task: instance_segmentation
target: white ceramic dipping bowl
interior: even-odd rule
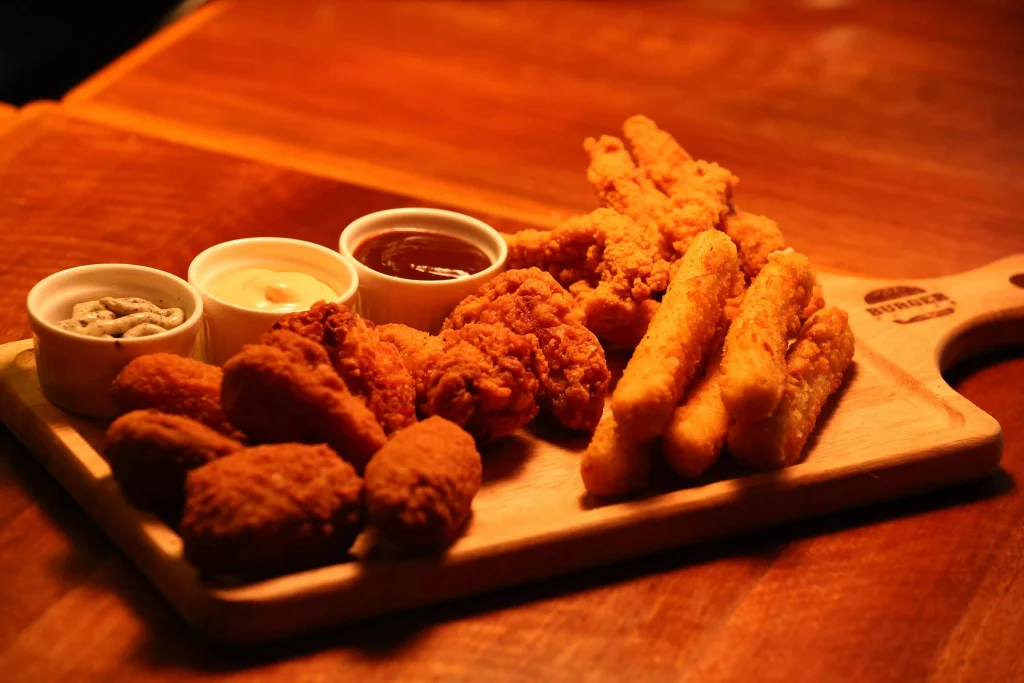
[[[359,284],[358,276],[352,265],[337,252],[317,244],[295,239],[270,237],[236,239],[213,246],[196,256],[189,267],[188,280],[199,292],[203,300],[205,310],[203,343],[205,360],[219,366],[240,350],[244,344],[256,342],[286,312],[257,310],[233,304],[210,294],[210,288],[221,276],[244,269],[255,268],[306,273],[340,293],[335,303],[348,304],[354,298]]]
[[[400,208],[368,214],[349,224],[340,235],[339,246],[341,254],[351,261],[358,273],[360,284],[354,307],[357,313],[378,324],[400,323],[432,333],[438,332],[444,319],[461,300],[474,292],[484,283],[504,270],[507,257],[507,245],[499,232],[482,221],[457,212],[426,208]],[[359,245],[373,236],[398,228],[423,230],[447,234],[470,241],[482,250],[491,260],[492,265],[478,273],[461,278],[439,281],[422,281],[400,278],[378,272],[357,261],[354,254]]]
[[[185,281],[167,272],[142,266],[122,264],[98,264],[77,267],[62,271],[43,279],[32,288],[27,299],[28,318],[33,334],[38,376],[44,397],[53,404],[70,412],[95,417],[114,417],[116,412],[109,395],[109,388],[117,373],[131,360],[142,355],[163,352],[190,357],[203,314],[203,303],[197,292]],[[126,339],[88,337],[60,329],[55,324],[71,317],[73,305],[108,297],[142,297],[162,308],[182,308],[187,319],[177,327],[157,335]]]

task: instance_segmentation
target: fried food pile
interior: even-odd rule
[[[583,143],[591,161],[587,175],[604,207],[549,231],[527,230],[507,237],[512,265],[539,265],[574,294],[584,313],[584,325],[610,343],[635,349],[580,464],[586,490],[597,495],[622,495],[645,487],[653,475],[658,444],[667,466],[683,477],[700,477],[726,448],[737,460],[755,469],[772,469],[797,462],[827,398],[836,391],[853,356],[854,346],[846,312],[824,308],[824,298],[806,257],[786,248],[778,224],[765,217],[736,211],[731,202],[737,178],[714,163],[693,160],[673,138],[644,116],[633,116],[623,126],[633,156],[618,137],[603,136]]]

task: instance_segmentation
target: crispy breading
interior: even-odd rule
[[[663,432],[687,386],[704,361],[738,271],[736,248],[729,238],[719,231],[707,231],[698,237],[687,253],[645,335],[634,352],[612,396],[612,406],[620,428],[635,439],[642,440],[653,438]]]
[[[442,547],[452,542],[462,528],[470,513],[472,502],[482,483],[482,460],[472,437],[457,425],[438,416],[434,416],[397,433],[374,457],[366,468],[365,484],[366,500],[370,520],[388,540],[402,547],[424,550]]]
[[[787,357],[787,376],[784,393],[776,409],[769,417],[753,422],[738,422],[730,431],[728,438],[729,450],[737,460],[757,469],[771,469],[793,464],[798,461],[808,438],[827,399],[840,386],[842,378],[854,355],[854,338],[848,322],[848,315],[839,309],[831,308],[819,312],[804,324]]]
[[[186,558],[200,570],[213,573],[254,574],[300,570],[343,560],[362,527],[364,522],[362,482],[353,467],[327,446],[283,443],[249,448],[211,462],[188,473],[181,533]]]
[[[785,357],[789,340],[800,328],[800,314],[812,300],[815,280],[807,257],[790,250],[769,255],[768,262],[751,284],[726,337],[720,385],[723,400],[733,420],[750,422],[770,415],[776,408],[785,388]]]
[[[135,358],[124,367],[115,378],[110,389],[111,399],[120,413],[144,409],[154,409],[166,413],[189,417],[229,436],[240,436],[225,416],[220,401],[221,369],[195,360],[167,353],[154,353]]]
[[[137,506],[151,508],[176,505],[183,500],[186,473],[211,461],[243,449],[241,443],[199,422],[186,417],[148,409],[129,412],[113,421],[107,431],[104,455],[125,497]]]
[[[764,216],[743,212],[739,212],[725,217],[722,229],[734,242],[737,246],[741,269],[748,279],[752,280],[767,263],[769,254],[785,249],[784,237],[776,222]]]
[[[663,436],[662,450],[666,463],[677,473],[684,477],[695,478],[703,474],[718,458],[728,435],[730,420],[722,400],[719,387],[721,354],[722,350],[720,344],[712,355],[704,375],[687,393],[682,402],[675,410]]]
[[[542,411],[550,414],[567,427],[592,431],[600,418],[611,377],[604,352],[595,334],[582,325],[584,314],[571,295],[548,274],[536,268],[510,270],[498,275],[460,303],[444,322],[444,329],[459,329],[470,323],[501,324],[519,334],[535,334],[547,365],[547,371],[539,377],[538,402]]]
[[[335,371],[323,346],[287,330],[276,330],[263,335],[259,344],[247,345],[224,365],[222,400],[226,414],[257,443],[297,442],[302,443],[327,443],[361,472],[371,456],[384,444],[387,436],[362,398],[352,394]]]
[[[309,310],[286,315],[278,320],[273,329],[284,329],[295,332],[324,345],[335,369],[351,391],[364,399],[387,435],[415,422],[415,388],[413,380],[394,347],[380,340],[373,323],[358,316],[345,306],[321,301],[314,304]]]
[[[651,443],[637,440],[623,433],[617,424],[613,412],[607,411],[598,425],[589,444],[582,455],[580,471],[585,488],[592,494],[605,496],[627,494],[643,488],[649,481],[653,463]]]

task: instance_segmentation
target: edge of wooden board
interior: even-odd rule
[[[204,582],[181,555],[181,538],[152,515],[134,508],[121,496],[101,456],[90,447],[82,459],[84,439],[66,422],[78,420],[47,404],[30,404],[6,381],[0,382],[0,418],[134,561],[183,616],[207,637],[221,642],[252,643],[274,639],[569,572],[896,497],[985,476],[997,466],[1002,452],[1002,432],[996,421],[951,390],[942,396],[963,419],[950,422],[949,430],[971,434],[919,452],[905,450],[839,466],[827,461],[809,461],[777,472],[747,476],[611,504],[589,510],[584,519],[546,520],[536,533],[526,537],[472,547],[472,535],[444,555],[384,563],[345,563],[234,587],[220,587]],[[1,347],[4,370],[32,346],[30,339]]]

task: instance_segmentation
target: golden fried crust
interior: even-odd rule
[[[229,436],[240,436],[224,415],[220,400],[221,368],[165,352],[136,357],[122,369],[113,382],[110,391],[111,399],[120,413],[144,409],[154,409],[165,413],[186,416]]]
[[[345,306],[332,303],[317,302],[309,310],[285,315],[273,327],[292,331],[325,346],[335,369],[351,391],[364,399],[387,435],[415,422],[415,386],[396,349],[390,344],[382,343],[372,322],[367,321],[353,313]]]
[[[152,508],[180,503],[183,498],[186,473],[213,460],[241,450],[242,444],[194,420],[153,410],[138,410],[122,415],[111,424],[107,432],[105,455],[115,478],[126,497],[138,507]]]
[[[609,411],[601,419],[588,446],[581,457],[581,477],[588,492],[597,495],[622,495],[636,491],[646,486],[649,481],[653,462],[650,442],[638,441],[625,434],[616,423],[614,415]]]
[[[725,443],[730,425],[730,420],[722,400],[719,386],[721,351],[720,344],[703,377],[694,385],[674,412],[671,420],[663,436],[662,447],[665,461],[676,473],[689,478],[699,477],[717,460]]]
[[[424,415],[440,415],[464,428],[482,444],[510,434],[530,421],[538,412],[536,396],[539,385],[538,377],[548,372],[535,335],[517,335],[503,326],[472,324],[457,330],[447,330],[440,334],[445,350],[429,365],[430,371],[418,406]]]
[[[815,281],[807,258],[790,250],[770,254],[768,263],[751,284],[727,335],[722,366],[721,390],[723,401],[734,421],[750,422],[768,416],[776,409],[785,387],[785,358],[789,339],[800,329],[800,315],[812,300]]]
[[[805,323],[787,356],[787,376],[784,394],[772,416],[752,423],[737,423],[730,431],[728,439],[730,452],[741,462],[758,469],[772,469],[797,462],[826,400],[841,384],[842,378],[854,355],[854,339],[848,323],[848,315],[839,309],[831,308],[820,312]]]
[[[769,254],[785,249],[784,237],[776,222],[764,216],[743,212],[739,212],[725,217],[722,229],[736,244],[740,261],[740,267],[746,277],[752,281],[767,263]]]
[[[704,361],[738,271],[736,248],[728,237],[718,231],[707,231],[700,235],[686,255],[646,333],[631,358],[613,394],[612,407],[620,428],[638,440],[652,439],[663,432],[687,386]]]
[[[466,298],[457,306],[444,323],[444,329],[458,329],[473,323],[504,325],[518,334],[534,334],[547,364],[547,372],[539,377],[538,401],[542,410],[550,414],[567,427],[592,431],[600,418],[608,388],[610,377],[604,351],[595,335],[582,324],[584,316],[571,295],[548,274],[535,268],[506,271],[485,284],[477,293]]]
[[[434,416],[399,432],[377,453],[367,466],[365,482],[366,499],[370,519],[387,539],[399,546],[421,550],[441,547],[451,542],[463,526],[470,512],[472,500],[481,486],[482,476],[481,457],[470,435],[450,421]]]
[[[372,455],[386,440],[383,430],[363,400],[350,392],[334,370],[323,347],[286,329],[264,334],[260,344],[248,345],[225,364],[222,397],[224,408],[233,421],[240,425],[255,443],[297,442],[302,443],[327,443],[360,471]]]
[[[185,506],[181,529],[186,558],[200,570],[213,573],[263,573],[310,568],[343,559],[362,527],[362,482],[351,465],[343,461],[328,446],[286,443],[249,448],[212,462],[188,473],[185,488]]]

